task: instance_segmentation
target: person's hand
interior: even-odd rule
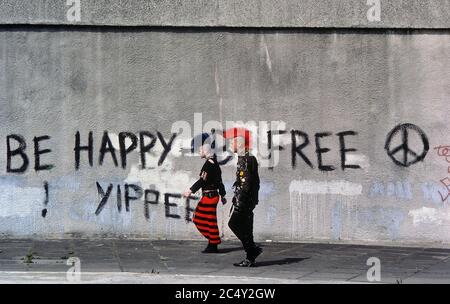
[[[227,201],[225,197],[221,197],[222,204],[224,205],[228,202]]]
[[[192,192],[189,188],[188,190],[187,190],[183,193],[183,197],[187,198],[187,197],[191,196]]]

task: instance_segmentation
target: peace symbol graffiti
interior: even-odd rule
[[[391,130],[388,134],[385,145],[385,149],[387,152],[388,156],[392,159],[394,163],[400,166],[408,167],[420,161],[423,161],[429,149],[429,142],[427,137],[423,130],[414,124],[408,123],[397,125],[393,130]],[[410,148],[408,138],[411,132],[419,134],[423,146],[420,154]],[[395,147],[391,147],[392,145],[392,140],[401,135],[401,144]]]

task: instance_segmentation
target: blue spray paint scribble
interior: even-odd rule
[[[23,176],[10,176],[2,175],[4,176],[0,176],[0,184],[4,186],[15,186],[22,187],[26,185],[26,183],[27,179]]]
[[[428,202],[432,201],[431,202],[437,205],[441,205],[443,203],[441,198],[439,194],[439,191],[441,191],[446,188],[440,187],[437,183],[433,182],[427,182],[422,184],[423,201]]]
[[[373,198],[376,197],[392,197],[400,199],[408,200],[412,200],[413,195],[412,192],[412,186],[410,182],[405,181],[389,182],[385,183],[380,181],[374,181],[372,185],[369,190],[369,197]]]
[[[331,228],[332,238],[335,240],[339,240],[341,235],[341,229],[342,229],[341,225],[342,217],[341,218],[342,212],[342,202],[340,201],[336,201],[333,207],[331,217]]]
[[[275,220],[277,217],[277,209],[273,206],[271,205],[267,207],[266,216],[266,223],[269,225],[273,225]]]
[[[60,190],[70,191],[77,192],[80,188],[80,178],[72,175],[56,177],[47,180],[50,188]],[[3,175],[5,176],[0,176],[0,185],[6,186],[17,187],[35,187],[40,184],[36,181],[30,182],[26,177],[22,176],[7,176]]]
[[[260,184],[259,199],[260,201],[264,201],[268,199],[272,194],[274,191],[274,183],[270,182],[263,182]]]
[[[58,190],[76,192],[80,190],[80,186],[81,184],[80,179],[79,177],[71,176],[60,176],[62,177],[53,178],[49,180],[48,181],[49,185],[52,189],[56,189]]]
[[[363,209],[358,212],[358,222],[364,224],[362,225],[367,226],[365,230],[377,231],[381,231],[386,230],[391,240],[396,240],[398,237],[401,223],[402,223],[405,217],[404,213],[401,209],[395,208],[372,207],[370,208]]]

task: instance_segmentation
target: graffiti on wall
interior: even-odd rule
[[[442,145],[434,148],[436,151],[438,156],[444,160],[447,164],[447,172],[449,175],[441,179],[440,178],[440,183],[444,186],[445,190],[443,191],[439,191],[439,195],[440,195],[442,202],[446,202],[449,198],[450,197],[450,145],[442,146]]]
[[[171,207],[175,207],[179,206],[172,200],[182,198],[182,195],[178,193],[167,193],[161,194],[158,190],[152,189],[144,189],[140,186],[135,184],[114,185],[111,183],[107,186],[106,190],[97,182],[96,184],[100,201],[94,214],[99,215],[105,206],[109,201],[113,201],[113,197],[115,196],[118,213],[122,212],[122,206],[124,205],[126,213],[130,211],[130,202],[140,200],[142,200],[144,204],[144,215],[147,220],[150,219],[150,206],[157,205],[161,203],[164,204],[165,216],[168,218],[180,219],[181,215],[171,212]],[[187,222],[192,222],[192,213],[194,210],[191,206],[191,201],[197,201],[200,197],[190,196],[185,199],[185,213],[184,220]],[[124,193],[122,197],[122,188]],[[115,195],[113,193],[115,188]]]
[[[256,147],[262,166],[272,170],[277,163],[273,159],[278,159],[281,152],[290,150],[290,165],[293,170],[297,169],[300,163],[305,167],[322,172],[357,170],[362,169],[361,164],[351,162],[357,158],[353,157],[358,150],[355,144],[349,144],[349,140],[358,138],[358,131],[347,130],[334,133],[329,131],[317,132],[311,135],[299,129],[267,128],[263,133],[253,132],[256,137]],[[130,157],[133,152],[139,161],[139,167],[131,170],[151,170],[156,168],[148,164],[147,158],[148,154],[157,155],[156,167],[163,166],[168,158],[168,154],[181,147],[177,142],[180,133],[173,132],[173,128],[169,136],[164,136],[160,131],[152,132],[147,131],[111,133],[106,131],[99,135],[99,140],[95,142],[92,130],[83,135],[80,131],[74,133],[73,158],[74,170],[78,171],[96,167],[106,166],[121,169],[130,168]],[[95,215],[99,215],[108,204],[114,204],[119,212],[129,212],[131,202],[142,201],[145,219],[149,219],[152,206],[163,205],[166,218],[181,219],[191,223],[192,206],[199,198],[193,196],[183,199],[181,193],[170,191],[162,191],[131,181],[116,184],[97,181],[95,187],[98,199]],[[50,146],[51,137],[47,135],[33,136],[31,147],[22,134],[8,134],[6,138],[6,172],[10,174],[23,174],[31,170],[36,172],[53,170],[56,166],[48,160],[53,151]],[[387,134],[385,148],[388,157],[399,167],[408,167],[425,159],[429,148],[428,139],[424,131],[415,125],[409,123],[398,125]],[[408,184],[388,184],[374,183],[369,192],[370,197],[384,195],[401,197],[411,200],[411,190]],[[221,130],[218,128],[213,130],[216,151],[223,165],[230,163],[232,158],[226,142],[220,138]],[[48,215],[49,192],[51,185],[44,180],[44,193],[42,218]],[[185,208],[184,216],[172,212],[179,200],[184,200]],[[444,157],[449,162],[449,146],[441,146],[436,148],[438,155]],[[443,200],[450,196],[450,178],[441,180],[449,193],[441,194]],[[334,152],[334,159],[339,159],[339,163],[329,163],[324,158]],[[339,146],[334,148],[326,141],[336,137]],[[415,141],[414,149],[409,138],[414,136],[419,139],[420,148]],[[291,141],[280,141],[282,135]],[[392,144],[399,139],[401,144],[396,146]],[[156,144],[163,148],[156,149]],[[292,149],[286,149],[290,145]]]
[[[401,124],[397,126],[391,131],[389,133],[386,139],[385,149],[386,149],[388,155],[392,160],[396,164],[400,166],[408,167],[418,162],[423,161],[429,150],[429,142],[427,137],[424,131],[414,124],[407,123],[405,124]],[[412,135],[419,136],[421,144],[420,151],[419,153],[411,148],[410,139]],[[394,143],[396,138],[400,138],[401,144],[396,146],[392,143]]]

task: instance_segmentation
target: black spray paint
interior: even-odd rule
[[[165,216],[169,218],[180,218],[180,215],[176,214],[172,214],[170,208],[173,207],[177,207],[178,205],[176,203],[170,202],[170,198],[181,198],[181,194],[179,194],[165,193],[164,196],[165,212]]]
[[[16,134],[10,134],[12,135],[8,135],[6,139],[7,143],[7,172],[10,173],[24,173],[27,169],[29,164],[29,160],[27,156],[24,152],[25,151],[27,146],[24,137],[20,135]],[[20,167],[12,168],[12,158],[15,156],[20,156],[22,159],[22,164]],[[15,140],[19,145],[16,149],[12,150],[11,149],[11,140]]]
[[[103,189],[99,183],[98,182],[96,183],[97,187],[98,193],[100,197],[100,202],[95,212],[96,215],[99,215],[105,206],[111,193],[113,188],[113,184],[109,184],[106,193]]]
[[[142,168],[145,169],[146,167],[146,159],[145,154],[151,151],[151,149],[155,146],[157,139],[152,133],[146,131],[142,131],[141,133],[140,131],[140,148],[141,154],[140,152],[141,164]],[[151,140],[149,144],[145,145],[145,138],[150,138]]]
[[[128,155],[133,152],[139,147],[139,151],[138,151],[141,162],[141,167],[146,169],[146,154],[151,152],[155,146],[158,139],[163,147],[163,150],[158,161],[158,166],[162,165],[172,148],[173,143],[177,135],[176,132],[172,134],[169,140],[166,140],[162,134],[158,131],[154,134],[147,131],[142,131],[138,133],[138,136],[130,132],[120,132],[118,136],[119,147],[117,150],[113,145],[108,131],[104,131],[103,134],[99,150],[98,162],[101,167],[105,161],[105,157],[108,155],[115,167],[119,167],[118,156],[120,157],[120,165],[123,169],[127,169],[128,159]],[[81,145],[80,131],[75,134],[75,145],[74,149],[75,155],[75,168],[77,171],[80,167],[81,152],[87,152],[90,167],[93,167],[93,162],[94,144],[92,132],[89,132],[87,145]],[[15,150],[10,153],[20,154],[20,150]],[[130,143],[131,144],[127,145],[127,138]],[[41,151],[42,155],[46,151]],[[150,142],[146,143],[149,138]]]
[[[149,204],[150,205],[157,205],[159,201],[160,193],[159,191],[152,189],[146,189],[144,192],[144,214],[146,219],[149,220],[150,218]],[[149,195],[153,195],[153,199],[149,199]]]
[[[278,146],[272,147],[273,137],[275,135],[282,135],[286,133],[286,130],[277,130],[273,131],[269,130],[267,133],[268,145],[268,149],[269,153],[268,158],[270,161],[272,158],[272,151],[276,150],[281,151],[285,150],[283,146]],[[273,166],[271,166],[270,165],[269,170],[273,170]]]
[[[314,168],[313,164],[311,162],[302,151],[305,147],[309,145],[309,139],[308,134],[298,130],[291,130],[292,149],[291,153],[292,167],[295,168],[296,166],[296,156],[299,155],[305,162],[309,167]],[[297,146],[297,137],[299,136],[303,138],[303,143]]]
[[[26,153],[27,145],[25,140],[23,136],[16,134],[7,135],[7,173],[24,173],[28,169],[29,163],[29,159]],[[34,168],[36,172],[39,171],[51,170],[54,166],[51,164],[41,164],[41,155],[46,154],[51,152],[51,149],[41,149],[40,143],[43,141],[49,140],[51,136],[46,135],[42,136],[33,138],[34,146]],[[14,168],[12,166],[12,161],[13,157],[21,157],[21,166]],[[11,140],[18,142],[18,147],[12,150],[11,147]]]
[[[137,185],[131,184],[125,184],[125,208],[126,212],[129,212],[130,210],[130,201],[134,200],[138,200],[142,197],[143,193],[142,188]],[[134,193],[134,195],[131,195],[130,193],[130,189],[132,189]]]
[[[358,150],[354,148],[347,148],[345,142],[345,136],[356,136],[358,132],[352,131],[344,131],[336,134],[339,138],[340,147],[341,161],[341,168],[342,170],[349,169],[361,169],[360,165],[348,164],[346,162],[346,153],[349,152],[355,152]]]
[[[429,150],[429,142],[427,137],[424,131],[414,124],[408,123],[397,125],[397,126],[389,132],[387,136],[385,145],[385,149],[388,155],[393,161],[396,164],[403,167],[408,167],[416,163],[424,160]],[[410,133],[416,133],[420,138],[422,142],[421,152],[419,153],[411,149],[408,138],[410,135]],[[393,139],[400,136],[401,138],[401,144],[396,147],[391,147]],[[401,153],[401,156],[397,156],[397,155]]]
[[[136,201],[143,198],[144,213],[145,219],[150,220],[150,205],[158,205],[161,197],[161,193],[154,189],[145,189],[135,184],[124,184],[124,194],[123,199],[125,203],[125,208],[126,212],[130,212],[131,206],[131,201]],[[178,204],[174,201],[182,199],[182,195],[178,193],[164,193],[164,205],[165,217],[177,219],[182,219],[179,214],[174,213],[174,209],[178,207]],[[111,182],[105,190],[97,181],[97,190],[100,202],[95,212],[96,216],[100,214],[112,196],[114,186]],[[197,197],[191,196],[185,199],[185,214],[184,218],[186,222],[192,222],[191,215],[194,210],[191,206],[191,202],[200,199]],[[117,184],[116,196],[118,213],[120,213],[122,209],[122,193],[121,186]]]
[[[116,153],[116,151],[110,139],[107,131],[104,131],[102,138],[102,140],[99,153],[99,165],[103,165],[104,160],[105,156],[106,153],[110,153],[111,157],[112,160],[115,167],[118,167],[118,163]]]
[[[49,201],[49,190],[48,183],[46,180],[44,183],[45,196],[44,200],[44,204],[45,208],[43,209],[41,213],[42,217],[46,217],[48,211],[46,207],[48,205]]]
[[[185,205],[185,219],[186,223],[192,222],[191,213],[195,211],[195,209],[191,208],[190,201],[193,200],[199,200],[199,198],[194,196],[189,196],[186,198]]]
[[[75,137],[75,145],[74,149],[75,153],[75,169],[78,170],[80,165],[80,152],[83,151],[88,151],[88,158],[90,167],[94,166],[93,165],[93,134],[91,130],[89,133],[88,138],[88,142],[87,146],[82,146],[81,143],[81,136],[79,131],[77,131]]]
[[[330,151],[330,149],[321,147],[320,139],[324,137],[327,137],[332,135],[332,133],[330,132],[323,132],[321,133],[316,133],[315,135],[316,151],[318,163],[318,169],[321,171],[331,171],[335,170],[335,167],[331,165],[323,165],[323,160],[322,155]]]
[[[307,133],[297,130],[291,130],[292,149],[291,152],[292,159],[291,163],[293,168],[295,169],[297,164],[297,156],[300,156],[309,167],[313,169],[315,167],[303,151],[310,145],[309,137]],[[334,171],[336,167],[328,164],[324,164],[323,158],[324,154],[328,153],[332,150],[324,145],[323,141],[327,138],[333,135],[331,132],[321,132],[315,134],[315,150],[317,161],[319,171],[327,172]],[[340,166],[342,170],[349,169],[360,169],[360,165],[347,164],[347,152],[356,152],[358,149],[346,147],[345,136],[356,136],[358,133],[354,131],[344,131],[336,134],[339,139],[339,150],[341,163]],[[302,144],[297,145],[298,136],[302,138]]]

